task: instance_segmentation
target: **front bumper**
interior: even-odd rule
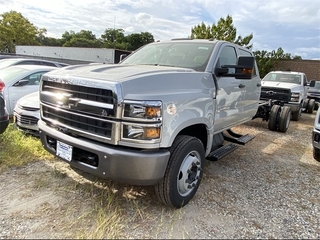
[[[39,110],[35,111],[31,111],[23,110],[19,108],[16,107],[14,110],[13,119],[14,124],[18,127],[18,129],[26,133],[33,134],[31,135],[39,136],[39,129],[37,123],[40,117],[40,112]]]
[[[73,147],[71,162],[60,157],[58,158],[67,162],[72,166],[85,172],[87,172],[99,177],[114,180],[114,181],[128,183],[134,185],[153,185],[160,181],[164,176],[170,155],[169,151],[166,149],[154,150],[142,150],[118,146],[114,146],[109,144],[104,144],[81,138],[73,137],[65,134],[46,125],[46,123],[40,120],[38,124],[41,142],[46,150],[55,155],[57,154],[57,140]]]

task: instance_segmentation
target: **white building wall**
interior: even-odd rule
[[[42,57],[59,59],[63,60],[67,59],[91,62],[100,62],[109,63],[113,64],[115,57],[114,58],[115,51],[114,49],[94,48],[62,47],[40,46],[27,46],[17,45],[15,49],[17,55],[22,55],[38,57]]]

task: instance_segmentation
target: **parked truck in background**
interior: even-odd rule
[[[314,107],[314,110],[318,110],[318,104],[320,104],[320,81],[312,80],[310,82],[315,81],[315,85],[314,86],[310,86],[308,90],[307,97],[308,101],[312,103],[308,105],[310,105],[314,102],[316,103]]]
[[[72,166],[100,177],[136,185],[154,185],[157,197],[165,204],[178,208],[187,204],[194,197],[202,178],[205,159],[218,160],[253,138],[252,135],[238,135],[230,129],[258,117],[269,120],[269,129],[285,132],[288,128],[290,120],[290,108],[282,105],[280,100],[264,101],[260,100],[261,82],[258,69],[251,51],[245,48],[229,42],[214,40],[177,39],[169,41],[152,43],[144,46],[123,60],[120,64],[112,65],[95,64],[83,66],[71,66],[48,73],[43,76],[40,88],[40,106],[41,118],[38,123],[41,140],[44,148]]]
[[[282,100],[283,96],[288,95],[291,91],[291,96],[289,101],[285,101],[285,105],[291,107],[292,120],[297,121],[300,119],[302,112],[312,113],[314,109],[315,105],[315,101],[307,98],[308,89],[310,86],[314,86],[315,82],[313,81],[309,84],[305,73],[289,71],[272,71],[267,74],[262,80],[262,86],[261,99],[265,100],[268,99],[273,99]]]

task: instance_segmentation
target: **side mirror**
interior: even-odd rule
[[[221,68],[216,68],[216,74],[219,76],[227,76],[234,77],[237,79],[251,79],[253,75],[254,69],[254,65],[255,61],[253,56],[240,56],[238,59],[238,64],[236,65],[222,65]],[[233,69],[233,71],[229,73],[229,69]]]
[[[125,59],[128,55],[126,54],[121,54],[120,57],[120,62]]]
[[[13,86],[23,86],[29,84],[29,80],[27,79],[23,79],[19,81],[14,84]]]
[[[311,80],[309,84],[307,84],[311,87],[315,87],[316,81],[315,80]]]

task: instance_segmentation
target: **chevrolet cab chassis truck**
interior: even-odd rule
[[[175,39],[170,41],[157,42],[146,45],[124,59],[121,63],[113,65],[99,64],[69,66],[43,75],[40,87],[40,97],[41,119],[38,124],[42,143],[45,149],[73,167],[100,177],[135,185],[154,185],[156,195],[164,204],[177,208],[184,206],[193,198],[201,182],[205,159],[218,160],[254,138],[250,135],[239,135],[230,129],[259,117],[268,121],[268,129],[275,131],[286,132],[290,122],[290,108],[281,105],[282,99],[290,97],[290,93],[283,94],[276,100],[260,100],[261,88],[261,81],[256,63],[251,51],[245,48],[229,42],[214,40]]]

